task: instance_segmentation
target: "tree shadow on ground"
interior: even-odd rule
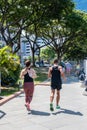
[[[0,119],[6,115],[6,113],[1,110],[0,111]]]
[[[66,114],[74,115],[79,116],[83,116],[83,114],[82,113],[77,111],[77,112],[67,109],[62,108],[60,109],[58,110],[60,111],[53,113],[55,115],[63,113]]]
[[[50,116],[50,113],[41,111],[33,110],[31,110],[31,114],[34,115],[46,116]]]

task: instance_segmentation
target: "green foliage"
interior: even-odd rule
[[[48,47],[46,47],[42,49],[41,52],[41,57],[46,60],[49,60],[54,58],[55,57],[55,53],[53,49]]]
[[[73,33],[76,32],[78,34],[80,34],[82,30],[84,33],[87,29],[87,25],[86,27],[87,23],[87,13],[80,11],[76,10],[78,11],[74,10],[71,14],[67,15],[65,19],[66,19],[66,26],[68,30],[70,28],[71,29],[70,32],[72,31]]]
[[[74,57],[74,55],[70,55],[72,51],[77,54],[77,58],[81,58],[86,56],[87,44],[87,13],[81,12],[83,11],[78,11],[74,10],[74,11],[69,14],[68,14],[59,21],[57,20],[52,20],[51,23],[47,24],[46,28],[45,26],[44,29],[40,32],[42,33],[42,37],[44,37],[46,44],[47,45],[53,49],[57,55],[58,59],[62,58],[65,54],[69,57],[75,58]],[[77,52],[78,49],[78,54]],[[81,55],[82,53],[82,57]]]
[[[72,45],[77,44],[78,41],[81,41],[82,44],[84,40],[82,39],[86,39],[87,25],[87,14],[83,12],[74,10],[74,5],[73,0],[9,0],[3,1],[5,0],[0,0],[0,30],[3,37],[7,45],[10,45],[12,48],[14,44],[17,43],[17,50],[14,52],[18,51],[19,48],[20,50],[20,38],[22,30],[26,31],[29,33],[27,34],[32,34],[36,36],[35,40],[37,37],[43,37],[47,40],[50,41],[50,45],[57,55],[57,57],[59,57],[63,56],[64,53],[68,53],[71,46],[74,48]],[[32,49],[33,53],[35,51],[33,47]],[[5,67],[5,72],[7,72],[6,68]],[[33,42],[35,46],[35,41]],[[7,36],[6,34],[7,32]]]
[[[66,20],[67,18],[66,22],[67,34],[68,40],[64,46],[65,50],[66,50],[64,56],[65,57],[69,59],[80,60],[85,58],[86,56],[87,58],[87,13],[80,11],[75,11],[77,10],[73,11],[70,15],[67,15]]]
[[[39,26],[43,26],[49,22],[54,19],[62,19],[60,18],[65,16],[64,15],[70,12],[74,7],[74,2],[73,4],[72,0],[39,0],[0,0],[0,22],[1,34],[3,34],[3,37],[7,45],[13,46],[14,42],[18,37],[23,29],[25,29],[29,27],[30,25],[35,24],[39,24]],[[6,37],[5,32],[8,34],[8,37]],[[14,36],[11,35],[12,32],[14,32]],[[10,40],[11,42],[8,41]]]
[[[16,54],[13,54],[11,48],[7,46],[6,46],[0,49],[0,69],[2,76],[1,75],[2,79],[2,84],[6,84],[7,85],[11,84],[15,84],[18,79],[20,71],[20,67],[19,58]]]
[[[80,41],[76,44],[72,44],[74,45],[68,48],[68,53],[65,53],[64,56],[65,61],[67,59],[72,60],[70,59],[75,60],[82,60],[87,57],[87,40],[83,41],[85,42]]]

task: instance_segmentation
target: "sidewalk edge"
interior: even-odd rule
[[[21,90],[11,95],[4,98],[0,100],[0,106],[4,104],[10,100],[18,96],[24,92],[24,90],[22,88]],[[42,85],[46,86],[49,86],[50,85],[48,81],[47,83],[48,80],[47,80],[44,82],[35,84],[35,86],[39,85],[44,86]]]
[[[0,106],[4,104],[15,97],[19,96],[19,95],[25,91],[21,90],[11,95],[6,97],[6,98],[1,99],[0,104]]]

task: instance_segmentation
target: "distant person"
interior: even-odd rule
[[[62,65],[63,72],[65,72],[66,68],[65,64],[62,60],[59,64],[61,67]]]
[[[41,65],[43,68],[44,64],[44,61],[42,59],[41,61]]]
[[[80,69],[80,65],[79,62],[76,66],[76,76],[79,76]]]
[[[31,67],[31,63],[28,59],[25,63],[25,68],[21,71],[20,76],[20,78],[24,79],[24,86],[23,84],[25,95],[25,105],[28,111],[29,109],[30,111],[30,104],[32,100],[34,91],[34,82],[33,78],[36,78],[36,73],[34,69],[32,68]]]
[[[53,103],[55,92],[56,89],[56,109],[59,109],[60,108],[59,104],[60,98],[60,91],[62,87],[62,82],[61,75],[65,80],[65,76],[61,66],[58,66],[58,60],[56,59],[55,58],[53,66],[49,68],[48,75],[49,79],[51,76],[51,89],[50,102],[50,110],[53,111],[54,111]]]
[[[71,72],[72,69],[72,65],[68,62],[65,63],[66,68],[66,72],[67,76],[69,76]]]
[[[78,75],[78,79],[82,81],[86,80],[85,79],[85,75],[84,68],[83,68],[79,71]]]

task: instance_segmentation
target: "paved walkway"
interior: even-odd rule
[[[42,85],[38,85],[35,87],[35,91],[32,103],[31,104],[31,108],[32,110],[30,114],[27,111],[24,105],[24,93],[23,93],[4,104],[5,105],[0,106],[0,113],[1,117],[0,122],[0,129],[3,130],[7,130],[5,129],[12,130],[53,130],[86,130],[87,128],[87,96],[84,96],[83,94],[84,88],[81,88],[80,85],[82,84],[73,77],[70,78],[69,77],[65,83],[63,83],[63,88],[61,91],[61,97],[60,104],[61,108],[62,109],[58,110],[55,109],[53,113],[50,112],[49,107],[49,101],[50,91],[50,87],[46,85],[47,86]],[[54,102],[54,109],[55,107],[55,100]]]

